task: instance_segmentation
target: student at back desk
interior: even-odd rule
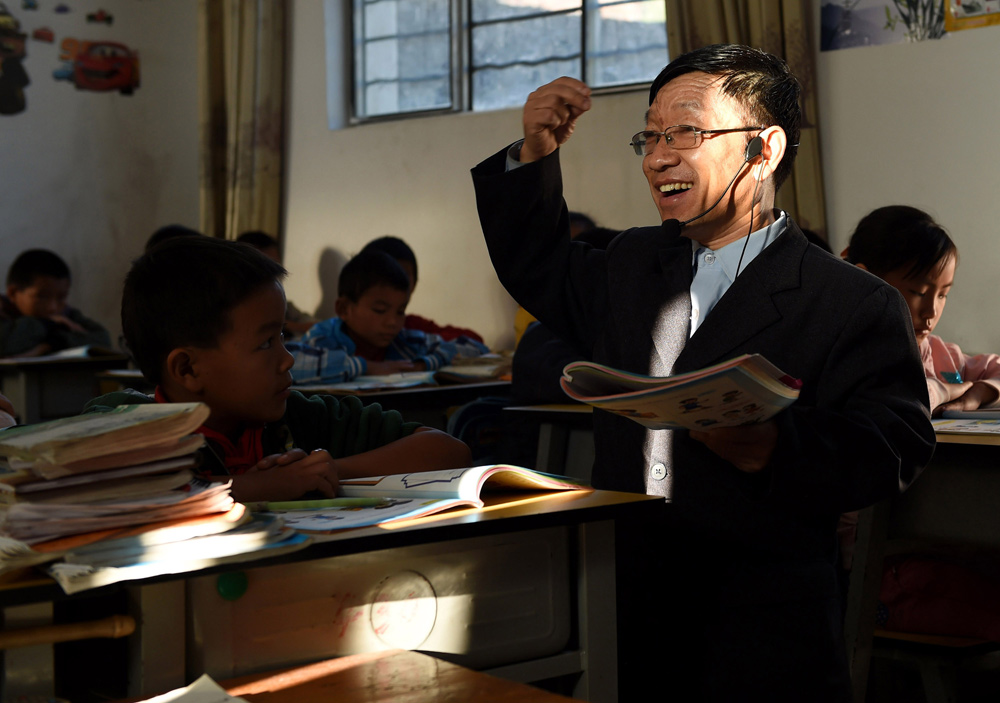
[[[446,342],[438,335],[405,328],[404,322],[411,289],[410,280],[401,266],[390,255],[377,250],[364,250],[345,264],[338,282],[337,317],[320,322],[313,326],[298,344],[290,346],[296,359],[291,373],[297,382],[346,381],[361,375],[380,375],[411,371],[432,371],[447,365],[458,355],[477,356],[489,350],[484,345],[463,338],[455,342]]]
[[[373,250],[380,251],[388,254],[398,262],[410,279],[409,294],[411,298],[418,280],[418,269],[415,254],[406,242],[395,236],[387,235],[371,241],[363,247],[362,252]],[[470,329],[457,327],[452,325],[440,325],[432,320],[409,312],[405,318],[404,328],[421,331],[430,334],[435,334],[447,341],[453,341],[464,337],[479,343],[483,342],[482,336]]]
[[[249,246],[206,237],[184,237],[165,242],[136,261],[125,281],[122,308],[123,333],[144,376],[157,385],[155,398],[132,391],[112,393],[91,401],[86,411],[103,411],[119,405],[160,402],[204,402],[212,409],[208,422],[198,431],[209,440],[205,471],[214,476],[233,477],[233,496],[240,501],[295,499],[314,491],[333,497],[340,478],[381,475],[397,470],[416,471],[463,467],[471,461],[467,446],[444,433],[404,421],[396,411],[383,412],[378,404],[363,406],[357,397],[305,396],[290,390],[292,358],[281,341],[286,302],[280,280],[286,273],[281,266]]]
[[[110,338],[107,331],[98,323],[85,317],[81,312],[67,305],[71,281],[70,271],[63,259],[53,252],[43,249],[33,249],[22,252],[15,260],[8,271],[6,296],[0,297],[0,357],[15,356],[37,356],[73,347],[92,344],[110,346]]]

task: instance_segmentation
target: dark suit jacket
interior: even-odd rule
[[[570,240],[557,154],[505,173],[505,149],[473,169],[480,217],[494,266],[511,295],[548,327],[596,361],[634,372],[661,375],[690,371],[746,353],[759,353],[803,383],[799,401],[776,417],[780,439],[769,466],[759,474],[742,473],[681,431],[649,431],[631,420],[595,411],[595,487],[664,495],[668,503],[662,534],[670,555],[708,576],[685,578],[687,594],[705,607],[748,607],[758,614],[763,603],[821,602],[811,615],[802,613],[802,630],[770,637],[764,649],[786,647],[799,635],[793,654],[811,640],[817,662],[824,639],[837,635],[814,622],[819,612],[835,608],[835,524],[840,513],[869,505],[906,487],[929,460],[934,444],[924,377],[904,303],[893,287],[809,244],[794,222],[746,267],[692,337],[688,339],[693,250],[676,222],[625,231],[604,252]],[[755,633],[720,635],[738,617],[729,613],[710,637],[753,638]]]

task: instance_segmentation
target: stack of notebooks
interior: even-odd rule
[[[124,406],[113,412],[80,416],[0,431],[0,565],[0,572],[13,572],[27,566],[49,563],[48,571],[69,593],[122,580],[193,570],[229,561],[268,556],[304,547],[309,540],[287,528],[273,516],[253,516],[231,497],[228,483],[200,481],[194,474],[204,437],[191,433],[208,418],[209,408],[199,403]]]

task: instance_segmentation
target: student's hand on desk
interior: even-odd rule
[[[321,449],[308,453],[300,449],[294,449],[286,453],[267,456],[248,471],[233,480],[233,498],[241,502],[294,500],[312,491],[317,491],[329,498],[335,497],[339,483],[338,472],[334,461],[327,451]]]
[[[759,472],[767,466],[777,444],[778,432],[777,424],[773,421],[706,430],[693,430],[689,432],[691,438],[702,443],[710,450],[742,471],[750,473]]]
[[[582,114],[591,108],[591,89],[584,83],[576,79],[564,76],[539,88],[530,94],[523,109],[524,140],[518,160],[524,163],[536,161],[551,153],[567,141],[573,133],[576,122]]]
[[[387,375],[391,374],[419,370],[412,361],[367,361],[367,374],[372,375]]]
[[[994,386],[982,382],[966,383],[959,384],[948,384],[949,400],[935,408],[933,415],[938,416],[946,410],[970,411],[992,403],[998,398],[998,391]]]

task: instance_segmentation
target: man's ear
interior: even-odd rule
[[[760,160],[753,167],[752,172],[756,180],[765,180],[773,174],[782,160],[787,147],[787,136],[782,128],[775,125],[764,130],[758,135],[763,142]]]
[[[173,385],[179,386],[192,393],[200,393],[204,384],[197,370],[198,350],[190,347],[176,348],[169,353],[165,365],[165,377],[169,379]]]
[[[335,302],[335,312],[337,316],[342,319],[344,318],[348,311],[350,300],[345,296],[339,296]]]
[[[844,248],[840,254],[841,259],[845,260],[846,261],[848,259],[849,255],[849,246],[848,246]]]
[[[9,298],[14,298],[15,294],[19,292],[19,287],[14,284],[8,284],[6,288],[6,296]]]

